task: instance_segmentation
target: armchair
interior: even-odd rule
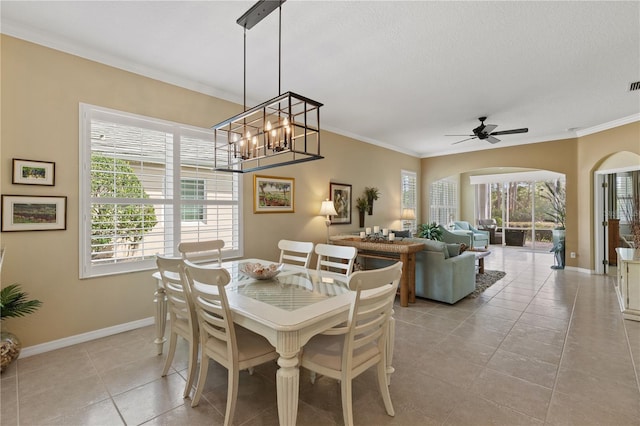
[[[472,233],[469,231],[460,231],[462,230],[455,231],[451,231],[447,229],[441,225],[438,226],[442,233],[442,241],[446,243],[453,244],[465,244],[468,248],[472,248]]]
[[[502,232],[500,228],[498,228],[497,223],[495,219],[478,219],[478,229],[484,231],[489,231],[489,238],[490,244],[502,244]]]
[[[489,244],[489,231],[482,231],[475,228],[468,222],[464,221],[454,221],[454,231],[460,230],[465,231],[471,231],[472,241],[471,248],[486,248]]]

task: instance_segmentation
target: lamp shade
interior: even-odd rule
[[[415,210],[412,208],[404,208],[403,210],[402,208],[401,219],[404,220],[412,220],[416,219]]]
[[[328,200],[326,200],[322,202],[321,208],[319,214],[322,215],[329,216],[333,216],[337,215],[337,212],[332,201]]]

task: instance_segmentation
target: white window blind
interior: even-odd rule
[[[451,179],[442,179],[431,184],[430,199],[430,222],[435,222],[446,227],[449,223],[457,217],[458,205],[458,183]]]
[[[212,131],[88,105],[80,104],[81,133],[80,137],[81,169],[80,173],[80,278],[155,268],[155,254],[174,255],[178,242],[222,238],[225,242],[224,257],[241,256],[240,213],[240,180],[236,174],[214,172],[213,167]]]
[[[401,170],[401,180],[402,186],[401,190],[402,198],[402,204],[401,209],[413,209],[417,217],[417,177],[415,172]],[[411,220],[402,220],[403,230],[408,230],[415,231],[416,227],[417,219]]]

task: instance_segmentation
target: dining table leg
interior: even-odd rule
[[[299,393],[299,380],[300,374],[298,356],[300,351],[285,353],[279,352],[280,356],[278,360],[279,369],[277,370],[276,377],[278,412],[280,426],[292,426],[296,425]]]
[[[157,354],[161,355],[163,351],[163,346],[166,341],[165,334],[167,310],[167,300],[165,290],[159,284],[154,294],[154,302],[156,305],[155,319],[156,335],[154,342],[157,346]]]

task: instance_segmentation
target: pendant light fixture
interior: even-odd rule
[[[244,30],[244,112],[228,119],[212,127],[214,131],[215,170],[220,171],[243,173],[321,159],[320,150],[320,103],[292,92],[281,93],[280,81],[281,77],[281,7],[285,0],[260,0],[236,21]],[[279,10],[278,96],[249,109],[246,108],[246,32],[276,9]]]

